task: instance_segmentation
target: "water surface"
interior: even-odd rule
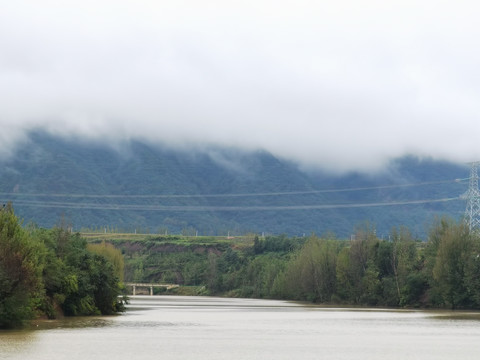
[[[106,359],[126,360],[137,359],[227,359],[231,360],[248,359],[367,359],[371,360],[380,359],[478,359],[480,352],[480,314],[471,312],[396,311],[373,309],[347,309],[319,307],[281,301],[195,297],[159,296],[138,296],[132,298],[127,314],[111,317],[70,318],[61,320],[36,322],[31,330],[0,332],[0,359],[76,360],[83,359],[101,360]]]

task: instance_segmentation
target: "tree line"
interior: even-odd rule
[[[167,282],[198,288],[200,294],[296,300],[328,304],[404,307],[480,309],[480,237],[463,223],[448,219],[439,219],[432,226],[426,241],[417,240],[406,227],[394,228],[385,239],[378,239],[373,226],[365,224],[357,228],[352,240],[337,240],[334,235],[302,237],[270,236],[264,238],[254,237],[249,244],[219,243],[181,245],[177,243],[168,244],[168,238],[143,241],[89,244],[78,234],[73,234],[64,226],[42,229],[31,226],[23,227],[10,205],[0,211],[0,328],[15,327],[34,317],[42,316],[52,318],[62,315],[79,315],[112,314],[124,310],[124,300],[118,297],[123,292],[122,281],[149,282]]]
[[[193,286],[204,286],[208,294],[218,295],[311,301],[316,303],[396,307],[473,308],[480,309],[480,239],[477,233],[471,233],[464,223],[448,219],[439,219],[432,226],[426,241],[417,240],[406,227],[393,228],[388,237],[382,240],[377,237],[373,226],[365,224],[357,228],[355,235],[351,240],[340,240],[331,235],[320,237],[313,235],[307,238],[289,238],[285,236],[255,237],[252,246],[242,248],[228,247],[224,249],[207,248],[202,252],[197,248],[165,253],[151,251],[154,245],[150,244],[143,251],[137,249],[135,253],[126,253],[126,276],[131,280],[151,282],[164,281]]]
[[[90,246],[77,234],[73,234],[64,227],[56,227],[52,229],[40,229],[33,226],[22,227],[10,204],[0,210],[0,328],[9,328],[21,326],[27,321],[40,316],[54,318],[60,315],[72,316],[79,315],[112,314],[124,310],[124,302],[118,298],[122,291],[119,276],[123,276],[123,258],[120,252],[111,245],[101,244]]]
[[[427,242],[422,242],[414,238],[407,228],[394,228],[387,239],[381,240],[375,234],[373,227],[366,225],[358,229],[353,240],[345,241],[311,236],[301,247],[287,258],[276,256],[272,253],[266,253],[253,259],[240,272],[238,287],[240,295],[246,295],[339,304],[402,307],[436,307],[463,308],[480,308],[480,239],[478,235],[470,232],[466,225],[452,220],[441,219],[432,228]]]

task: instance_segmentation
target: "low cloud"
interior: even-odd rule
[[[114,143],[122,140],[137,139],[174,146],[233,146],[251,150],[262,149],[304,165],[335,171],[379,169],[389,159],[407,154],[433,157],[462,162],[480,159],[479,133],[480,49],[474,46],[480,34],[473,2],[451,1],[409,1],[380,3],[372,1],[244,1],[240,2],[202,1],[159,2],[155,1],[48,1],[44,2],[21,0],[2,5],[0,16],[0,123],[0,153],[6,154],[31,129],[41,129],[63,136],[86,137]]]

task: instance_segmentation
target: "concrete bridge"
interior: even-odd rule
[[[168,290],[170,289],[179,287],[179,285],[177,284],[166,284],[146,283],[124,283],[125,286],[130,286],[134,289],[132,293],[134,297],[136,294],[136,288],[138,287],[149,288],[150,290],[150,294],[152,297],[153,293],[153,288],[156,287],[162,287],[167,289]]]

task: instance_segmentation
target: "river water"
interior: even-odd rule
[[[185,359],[213,360],[276,359],[300,360],[305,359],[418,359],[425,360],[436,359],[478,359],[480,355],[480,313],[463,312],[397,311],[373,309],[347,309],[318,307],[289,302],[264,300],[166,296],[138,296],[132,298],[127,312],[121,316],[107,317],[73,318],[51,321],[37,321],[30,330],[0,332],[0,359],[70,360]]]

